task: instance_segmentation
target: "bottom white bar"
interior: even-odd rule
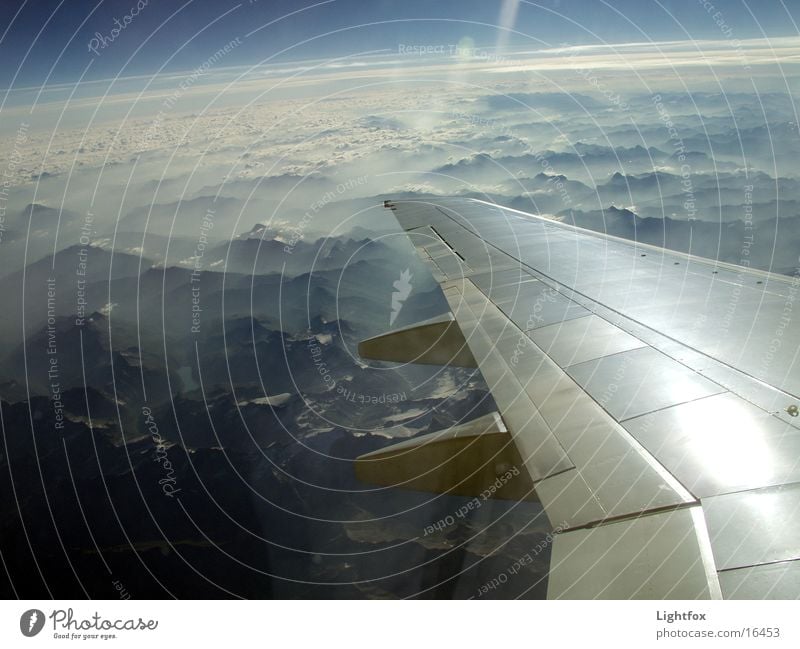
[[[457,643],[472,647],[503,647],[520,641],[525,646],[593,646],[640,647],[703,643],[712,646],[800,647],[800,605],[792,601],[749,602],[591,602],[488,601],[484,602],[422,601],[393,602],[315,601],[127,601],[84,602],[10,601],[0,602],[0,647],[46,646],[103,645],[119,647],[224,647],[271,646],[376,648],[453,647]]]

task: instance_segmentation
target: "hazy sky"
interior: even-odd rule
[[[0,86],[5,88],[134,75],[151,75],[163,67],[164,71],[193,69],[214,51],[237,38],[242,42],[226,57],[225,65],[252,64],[263,60],[288,61],[357,54],[372,51],[396,52],[400,46],[449,46],[470,38],[478,47],[493,47],[507,34],[507,46],[514,48],[551,47],[558,44],[613,43],[688,39],[735,39],[797,35],[798,1],[750,2],[739,0],[569,0],[545,0],[538,3],[510,0],[380,0],[369,3],[362,0],[195,0],[168,2],[156,0],[48,0],[26,1],[4,0],[0,5]],[[506,31],[496,26],[509,25]],[[103,39],[105,47],[96,46]]]

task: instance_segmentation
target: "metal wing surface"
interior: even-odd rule
[[[491,389],[499,413],[357,459],[356,473],[367,482],[469,495],[494,486],[493,497],[540,500],[555,532],[548,589],[549,598],[800,598],[800,330],[793,313],[800,280],[708,260],[577,228],[549,219],[470,199],[386,202],[443,289],[453,314],[363,342],[359,350],[366,358],[477,366]]]

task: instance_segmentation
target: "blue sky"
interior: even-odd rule
[[[24,2],[5,0],[0,7],[0,25],[5,32],[0,43],[0,86],[5,88],[90,79],[153,74],[163,66],[165,71],[192,69],[220,47],[239,37],[243,43],[226,57],[225,65],[251,64],[277,55],[276,61],[299,60],[349,55],[378,50],[397,51],[399,45],[450,45],[470,37],[479,47],[496,44],[503,0],[335,0],[278,20],[282,17],[314,4],[316,0],[192,0],[168,2],[151,0],[107,46],[92,53],[88,48],[92,38],[110,38],[118,20],[123,22],[139,0],[41,0]],[[703,7],[703,0],[570,0],[547,0],[537,3],[518,2],[514,29],[522,33],[509,35],[509,47],[533,47],[604,42],[617,43],[652,40],[750,38],[798,35],[800,2],[743,2],[739,0],[714,0]],[[254,28],[278,21],[251,35]]]

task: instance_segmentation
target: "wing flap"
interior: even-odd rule
[[[702,515],[698,516],[699,506],[658,513],[555,536],[548,588],[548,599],[707,599],[720,597],[720,590],[713,564],[702,549],[703,542]]]
[[[359,457],[354,464],[357,477],[365,483],[423,491],[473,497],[527,501],[537,500],[532,481],[523,466],[523,461],[499,414],[492,413],[461,425],[415,438]]]
[[[359,342],[358,351],[361,358],[394,362],[445,365],[464,367],[478,367],[475,359],[467,344],[463,334],[452,314],[449,313],[443,316],[390,332]]]

